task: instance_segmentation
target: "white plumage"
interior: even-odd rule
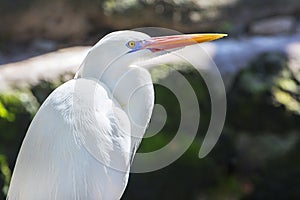
[[[157,37],[152,38],[144,33],[133,31],[118,31],[110,34],[101,39],[89,52],[79,70],[75,79],[67,82],[56,89],[45,101],[34,118],[28,130],[17,159],[8,194],[7,200],[113,200],[120,199],[127,184],[130,168],[130,163],[144,134],[152,113],[154,101],[154,92],[151,77],[145,69],[138,67],[134,63],[142,59],[148,59],[161,53],[165,50],[173,49],[219,38],[225,34],[199,34]]]
[[[130,31],[123,31],[111,34],[102,39],[89,53],[79,73],[80,78],[69,81],[57,88],[45,101],[32,121],[22,145],[14,171],[8,195],[8,200],[80,200],[119,199],[124,191],[128,180],[130,161],[141,139],[137,138],[130,139],[133,130],[136,136],[144,134],[146,126],[150,119],[153,106],[154,96],[153,88],[150,76],[146,70],[130,65],[138,56],[126,56],[126,52],[130,50],[125,46],[129,40],[149,38],[146,34]],[[139,122],[132,122],[135,118]],[[130,107],[139,108],[130,110]]]

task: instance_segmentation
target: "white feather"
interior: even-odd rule
[[[154,102],[154,93],[151,78],[147,71],[132,65],[135,60],[150,53],[146,51],[141,51],[131,54],[126,54],[129,50],[126,46],[127,40],[150,38],[146,34],[130,31],[111,33],[93,47],[85,59],[78,73],[79,79],[71,80],[57,88],[45,101],[31,123],[19,153],[8,193],[8,200],[113,200],[120,199],[127,184],[130,168],[130,162],[141,140],[151,116]]]
[[[125,152],[130,152],[130,135],[122,133],[125,130],[130,132],[130,122],[122,110],[108,97],[107,92],[102,86],[95,81],[83,79],[69,81],[58,88],[49,96],[38,112],[30,126],[25,138],[17,160],[9,191],[8,200],[40,200],[87,199],[91,200],[95,199],[119,199],[123,192],[127,183],[128,175],[128,166],[130,158]],[[90,95],[84,95],[87,91],[82,91],[82,96],[78,96],[75,88],[79,85],[86,87],[95,89],[94,104],[90,104]],[[77,101],[81,103],[80,106],[73,106]],[[119,170],[111,168],[116,166]],[[96,118],[92,116],[95,112]],[[115,161],[119,163],[110,163]],[[101,121],[99,124],[96,120]],[[118,127],[122,125],[122,129]],[[125,171],[118,171],[121,169]]]

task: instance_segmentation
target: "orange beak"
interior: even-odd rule
[[[186,34],[184,35],[177,35],[167,36],[157,37],[153,37],[147,40],[141,41],[140,42],[139,49],[148,49],[152,51],[153,52],[167,50],[178,48],[195,44],[200,43],[211,41],[227,36],[227,34]]]

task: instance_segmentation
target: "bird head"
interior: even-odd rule
[[[139,60],[146,60],[163,54],[168,53],[183,47],[199,43],[215,40],[226,36],[226,34],[187,34],[166,36],[152,37],[144,33],[136,31],[118,31],[110,33],[101,39],[97,44],[92,47],[84,61],[78,73],[82,77],[94,77],[100,80],[104,74],[108,69],[117,64],[122,65],[118,68],[128,66]]]
[[[148,71],[136,65],[137,61],[149,59],[190,45],[213,40],[226,36],[226,34],[189,34],[155,37],[151,37],[144,33],[136,31],[119,31],[108,34],[104,37],[90,50],[78,72],[78,76],[82,78],[92,78],[101,82],[106,86],[108,91],[117,102],[122,109],[127,113],[131,123],[131,134],[140,139],[144,133],[151,116],[154,102],[154,92],[151,77]]]

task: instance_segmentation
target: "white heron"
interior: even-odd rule
[[[151,78],[148,71],[133,64],[138,60],[151,58],[159,53],[194,44],[221,38],[225,34],[195,34],[155,37],[151,37],[146,34],[135,31],[117,31],[107,35],[102,39],[90,50],[78,72],[79,77],[65,83],[52,92],[43,104],[32,121],[22,145],[18,156],[8,192],[7,200],[113,200],[120,199],[128,182],[130,163],[137,149],[151,116],[154,102],[154,93]]]

